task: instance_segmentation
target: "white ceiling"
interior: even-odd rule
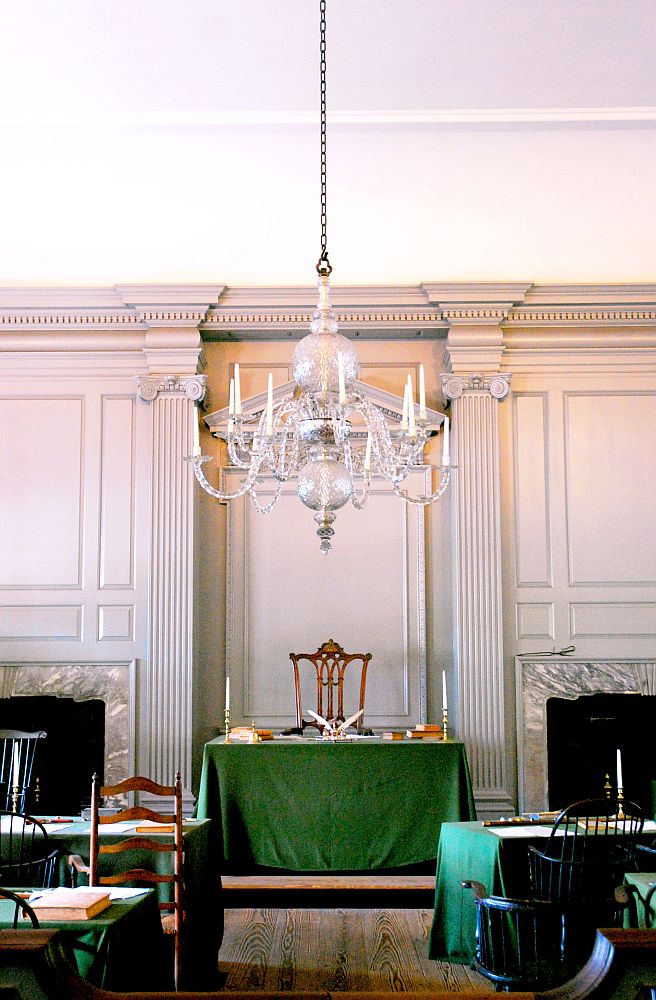
[[[496,0],[328,0],[329,244],[336,283],[414,283],[424,280],[653,281],[656,245],[653,179],[656,174],[656,5],[650,0]],[[4,284],[95,284],[204,281],[233,284],[309,284],[318,252],[318,0],[30,0],[3,3],[3,55],[0,64],[0,282]]]

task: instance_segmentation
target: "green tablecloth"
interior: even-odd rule
[[[429,958],[468,962],[474,954],[475,942],[475,907],[473,891],[460,888],[463,880],[474,880],[482,882],[490,894],[522,899],[530,896],[530,879],[527,847],[532,844],[543,850],[550,834],[550,828],[546,826],[517,828],[483,827],[481,823],[446,823],[441,826],[437,855],[435,910],[429,943]],[[654,838],[653,822],[647,827],[640,839],[646,842]]]
[[[40,926],[45,929],[57,929],[63,932],[70,959],[82,977],[97,986],[112,990],[126,991],[149,990],[169,990],[173,988],[172,966],[166,950],[155,890],[150,889],[140,896],[114,902],[98,916],[86,921],[46,921],[40,918]],[[15,905],[7,899],[0,899],[0,929],[13,927]],[[31,927],[30,923],[19,916],[19,927]]]
[[[435,910],[429,944],[429,958],[467,962],[473,957],[475,943],[475,908],[473,891],[460,888],[463,880],[476,880],[482,882],[490,894],[525,899],[529,894],[529,875],[527,849],[528,844],[545,845],[548,834],[541,836],[534,829],[512,830],[513,836],[503,837],[492,831],[504,828],[485,828],[479,823],[446,823],[441,826],[437,855]]]
[[[217,956],[223,933],[223,909],[221,903],[219,869],[214,841],[209,835],[211,824],[205,820],[184,826],[183,840],[185,857],[184,894],[185,915],[185,966],[190,975],[188,988],[207,989],[216,988]],[[78,820],[70,824],[48,825],[50,839],[55,847],[61,848],[60,882],[65,883],[67,875],[65,864],[67,854],[78,853],[86,861],[89,856],[90,823]],[[132,852],[129,862],[161,872],[171,872],[173,863],[173,854],[166,852]],[[100,858],[101,873],[110,873],[124,863],[125,857],[102,854]],[[134,830],[121,833],[102,833],[102,843],[109,843],[135,835]],[[157,891],[162,902],[170,899],[171,885],[165,883],[158,886]],[[172,840],[172,834],[155,834],[153,839]]]
[[[475,815],[471,785],[464,746],[457,742],[385,741],[381,739],[330,743],[318,740],[264,742],[260,744],[224,744],[220,738],[205,745],[197,815],[211,818],[224,871],[249,871],[256,865],[295,871],[348,871],[392,869],[434,860],[440,824],[448,820],[465,820]]]
[[[641,873],[625,873],[625,883],[629,886],[634,886],[633,896],[636,903],[635,911],[638,927],[656,927],[656,873]],[[624,924],[629,925],[629,913]]]

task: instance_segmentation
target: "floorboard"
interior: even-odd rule
[[[423,909],[264,909],[226,909],[225,934],[219,957],[220,971],[226,991],[302,991],[319,990],[372,992],[377,990],[398,992],[447,990],[455,993],[474,989],[484,993],[493,992],[491,984],[468,967],[428,960],[427,953],[432,911]]]

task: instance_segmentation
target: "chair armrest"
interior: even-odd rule
[[[73,887],[77,887],[77,877],[78,873],[90,876],[91,872],[89,865],[85,864],[81,856],[76,854],[68,855],[67,863],[69,870]]]
[[[485,899],[488,895],[486,887],[480,882],[473,880],[462,881],[461,884],[462,888],[472,889],[477,899]]]

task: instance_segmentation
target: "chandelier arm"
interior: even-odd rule
[[[438,500],[442,496],[449,484],[451,476],[451,468],[441,468],[441,472],[440,483],[437,489],[432,493],[415,497],[411,497],[407,491],[399,489],[398,484],[393,484],[392,487],[395,494],[406,502],[418,506],[427,506]]]
[[[353,507],[359,510],[365,509],[370,493],[371,478],[368,473],[364,478],[362,491],[359,498],[354,491],[351,496],[351,502]]]
[[[192,466],[197,480],[206,492],[221,501],[229,501],[238,498],[251,491],[252,487],[259,472],[259,464],[255,469],[251,469],[249,475],[240,486],[237,490],[230,492],[225,492],[218,490],[209,483],[202,470],[202,465],[207,462],[211,461],[213,457],[206,455],[191,457],[185,457],[185,461],[189,462]]]
[[[261,505],[254,487],[249,490],[251,501],[256,510],[261,513],[269,513],[277,503],[281,494],[282,486],[282,481],[277,481],[274,494],[271,500],[265,505]]]

